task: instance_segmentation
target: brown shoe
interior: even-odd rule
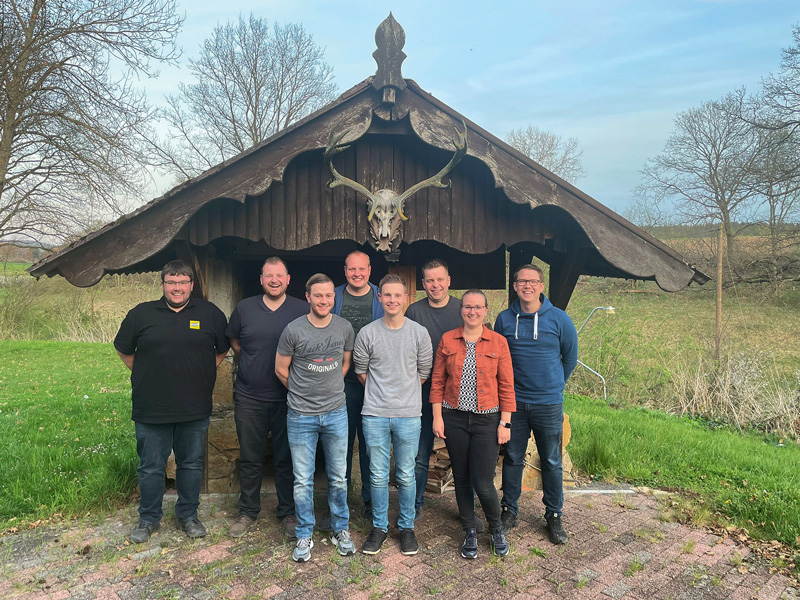
[[[295,529],[298,524],[298,520],[294,514],[282,518],[281,522],[284,528],[285,535],[289,538],[292,539],[296,538],[296,534]]]
[[[255,524],[256,520],[242,514],[238,518],[234,520],[229,529],[229,535],[234,538],[238,538],[242,536]]]

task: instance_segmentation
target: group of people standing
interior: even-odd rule
[[[240,444],[238,517],[230,524],[229,535],[239,538],[254,526],[261,508],[261,486],[267,437],[271,435],[279,518],[287,535],[297,540],[291,557],[299,563],[311,559],[314,527],[328,531],[339,555],[348,556],[356,551],[349,530],[350,513],[348,500],[355,441],[358,437],[363,514],[373,525],[361,549],[364,554],[377,554],[388,537],[389,480],[392,455],[398,489],[400,550],[407,556],[419,552],[413,526],[422,513],[434,437],[444,438],[451,460],[459,515],[465,533],[460,555],[471,560],[478,556],[478,535],[485,527],[475,512],[475,497],[479,500],[489,526],[491,552],[504,557],[510,550],[505,534],[517,524],[527,441],[533,432],[540,456],[548,537],[556,545],[568,541],[561,519],[563,504],[561,449],[564,385],[577,362],[577,334],[570,318],[546,299],[541,268],[524,265],[513,276],[518,300],[498,316],[493,331],[485,323],[489,302],[481,290],[467,290],[460,300],[449,294],[450,278],[446,262],[432,259],[421,268],[425,298],[407,307],[408,285],[399,275],[387,274],[376,286],[370,282],[371,267],[368,255],[357,250],[345,257],[345,284],[336,287],[326,274],[314,274],[305,285],[306,302],[287,295],[290,278],[286,264],[275,256],[264,261],[260,277],[263,294],[240,301],[227,324],[224,314],[209,302],[192,297],[192,268],[181,260],[168,263],[162,271],[163,297],[130,310],[113,344],[131,372],[141,495],[138,526],[131,532],[131,542],[144,543],[161,525],[165,462],[173,449],[176,457],[176,525],[193,538],[207,534],[197,515],[204,448],[216,368],[232,346],[239,359],[234,391],[235,421]],[[317,522],[314,510],[314,476],[318,462],[323,462],[328,485],[328,513]],[[501,501],[493,483],[501,445],[505,445]]]

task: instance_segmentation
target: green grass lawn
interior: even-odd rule
[[[0,341],[0,463],[3,471],[0,480],[0,529],[60,513],[66,516],[78,516],[96,508],[114,506],[129,496],[135,485],[136,463],[134,428],[130,418],[130,396],[129,373],[119,360],[110,344],[98,344],[28,341]]]
[[[723,428],[713,430],[699,421],[641,409],[613,409],[603,402],[580,396],[568,396],[565,402],[565,410],[570,416],[574,435],[568,449],[576,467],[583,473],[610,480],[622,480],[641,485],[694,492],[700,495],[708,511],[717,511],[739,526],[747,528],[754,536],[778,540],[793,546],[800,546],[800,446],[790,443],[782,445],[775,439],[751,433],[743,434]]]

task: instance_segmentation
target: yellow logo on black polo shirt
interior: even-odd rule
[[[200,328],[200,321],[195,320],[191,320],[190,319],[189,324],[190,329],[199,330]]]

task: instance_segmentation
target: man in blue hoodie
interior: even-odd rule
[[[561,454],[561,444],[563,425],[563,392],[565,384],[577,363],[577,333],[573,323],[565,312],[553,306],[543,293],[544,287],[543,273],[539,267],[529,264],[519,268],[514,275],[514,289],[519,299],[497,317],[494,330],[507,338],[512,359],[517,408],[512,416],[510,441],[506,444],[502,475],[502,519],[504,528],[507,532],[518,524],[519,500],[521,491],[524,462],[529,436],[533,432],[540,458],[542,482],[548,538],[554,544],[566,543],[567,535],[561,521],[563,502],[563,480]]]
[[[371,265],[369,255],[357,249],[346,256],[344,270],[346,283],[335,288],[335,298],[332,313],[348,320],[353,327],[356,336],[365,325],[383,317],[384,311],[378,297],[379,293],[377,286],[370,283]],[[345,377],[345,389],[348,418],[348,447],[346,480],[350,487],[352,475],[352,459],[354,442],[357,434],[359,443],[359,459],[362,487],[361,492],[364,505],[364,517],[372,520],[369,460],[363,435],[361,414],[364,401],[364,387],[358,380],[352,368]],[[324,518],[321,527],[327,526],[327,522]]]

